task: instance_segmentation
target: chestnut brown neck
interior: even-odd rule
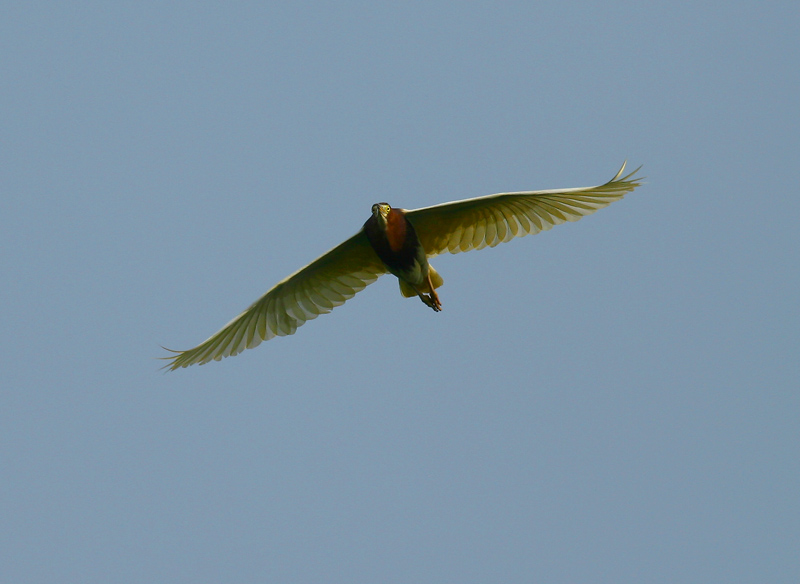
[[[398,252],[403,248],[406,238],[406,220],[403,212],[398,209],[391,209],[387,216],[386,227],[386,235],[391,251]]]

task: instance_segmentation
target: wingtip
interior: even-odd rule
[[[159,345],[162,349],[169,352],[173,353],[175,354],[170,356],[164,357],[156,357],[160,360],[166,360],[170,362],[158,369],[161,370],[173,371],[181,367],[185,367],[187,365],[179,365],[178,360],[184,352],[167,348],[161,345]]]
[[[610,182],[616,181],[621,176],[625,169],[627,164],[627,158],[622,164],[619,170],[616,174],[611,180]]]
[[[635,175],[640,171],[643,165],[639,165],[636,169],[624,176],[622,176],[626,168],[627,162],[627,158],[623,163],[619,170],[616,174],[609,182],[610,183],[627,181],[633,179],[638,183],[645,177],[636,177],[632,179]]]

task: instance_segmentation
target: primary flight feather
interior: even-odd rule
[[[444,281],[428,262],[428,258],[447,252],[454,253],[491,247],[514,238],[537,233],[568,221],[576,221],[619,199],[639,186],[641,179],[634,176],[638,170],[623,176],[624,164],[616,176],[605,184],[592,187],[505,193],[456,201],[408,211],[393,208],[385,202],[373,205],[372,214],[359,232],[277,284],[242,313],[197,347],[184,351],[174,351],[166,367],[172,370],[235,355],[274,337],[293,334],[299,326],[340,305],[387,272],[398,277],[402,294],[407,297],[417,296],[436,312],[442,309],[436,290]]]

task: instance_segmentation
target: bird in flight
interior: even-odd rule
[[[619,199],[639,186],[641,178],[635,177],[638,169],[624,176],[625,163],[616,176],[604,184],[592,187],[503,193],[451,202],[413,210],[395,208],[384,202],[372,205],[372,214],[359,232],[275,285],[247,309],[200,345],[186,351],[173,351],[165,368],[172,370],[235,355],[274,337],[294,334],[298,327],[342,304],[384,274],[391,273],[398,278],[402,296],[419,297],[424,304],[437,312],[443,308],[436,290],[444,281],[427,259],[446,252],[455,253],[494,246],[514,238],[537,233],[568,221],[576,221]]]

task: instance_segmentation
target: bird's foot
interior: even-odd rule
[[[442,311],[442,306],[439,300],[438,296],[435,291],[430,294],[424,294],[420,293],[419,296],[422,301],[436,312]]]

